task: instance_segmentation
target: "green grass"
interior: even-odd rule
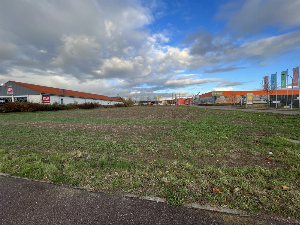
[[[244,112],[171,106],[169,107],[141,107],[45,112],[0,114],[0,171],[12,175],[61,184],[85,187],[110,193],[119,192],[165,197],[170,205],[181,205],[188,203],[210,204],[244,210],[254,213],[274,214],[278,216],[300,218],[300,144],[290,143],[287,139],[300,140],[300,116],[259,112]],[[282,185],[288,186],[291,190],[283,192]],[[212,188],[223,189],[217,193],[212,192]],[[271,155],[271,162],[264,160]]]

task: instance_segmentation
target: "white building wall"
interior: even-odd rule
[[[33,103],[42,103],[42,96],[40,95],[28,95],[28,97],[27,101]]]
[[[78,104],[82,104],[85,103],[85,99],[83,98],[74,97],[74,103],[77,102]]]
[[[60,96],[54,96],[50,95],[50,104],[52,104],[56,102],[56,103],[60,104]]]
[[[77,102],[78,104],[89,103],[98,103],[102,105],[112,105],[117,104],[122,102],[120,102],[107,100],[89,99],[75,97],[63,96],[54,95],[50,95],[50,103],[45,103],[48,104],[52,104],[56,102],[60,104],[61,104],[61,99],[63,99],[63,104],[68,104]],[[28,95],[28,102],[37,103],[42,103],[42,95]]]
[[[95,100],[95,103],[97,103],[101,105],[102,105],[102,100]]]
[[[59,98],[63,99],[63,104],[66,104],[64,105],[72,103],[73,105],[74,101],[74,98],[73,97],[69,97],[63,96],[62,98],[62,96]]]

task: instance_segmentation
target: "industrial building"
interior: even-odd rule
[[[267,91],[214,91],[195,96],[194,98],[188,98],[186,99],[182,98],[176,99],[176,105],[187,105],[196,104],[194,105],[203,104],[242,104],[246,103],[246,98],[247,94],[252,93],[253,95],[253,104],[267,103],[269,93],[269,101],[272,103],[276,103],[283,105],[289,104],[293,102],[295,107],[299,108],[299,89],[294,90],[270,90],[268,94]]]
[[[122,101],[115,98],[110,97],[102,95],[88,93],[69,90],[51,87],[37,85],[24,83],[13,81],[9,81],[0,87],[0,103],[13,102],[26,102],[37,103],[52,104],[56,102],[60,104],[66,104],[73,103],[77,102],[78,104],[87,103],[98,103],[102,105],[114,105],[118,103],[122,103]]]

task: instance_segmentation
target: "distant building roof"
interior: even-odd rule
[[[121,101],[115,98],[110,97],[102,95],[88,93],[75,91],[64,89],[50,87],[38,85],[30,84],[20,82],[12,81],[8,81],[16,84],[29,89],[33,91],[37,92],[41,94],[49,94],[63,96],[77,97],[84,98],[97,99],[101,100],[118,101],[122,102]]]

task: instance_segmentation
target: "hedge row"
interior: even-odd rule
[[[26,102],[12,102],[14,103],[9,103],[1,105],[0,106],[0,111],[1,113],[14,112],[24,112],[45,111],[63,110],[82,109],[93,109],[101,107],[107,108],[118,107],[124,107],[124,105],[122,104],[118,104],[114,106],[112,105],[107,105],[103,106],[98,103],[86,103],[80,104],[76,103],[72,103],[65,105],[61,105],[57,103],[49,104],[30,103]]]

